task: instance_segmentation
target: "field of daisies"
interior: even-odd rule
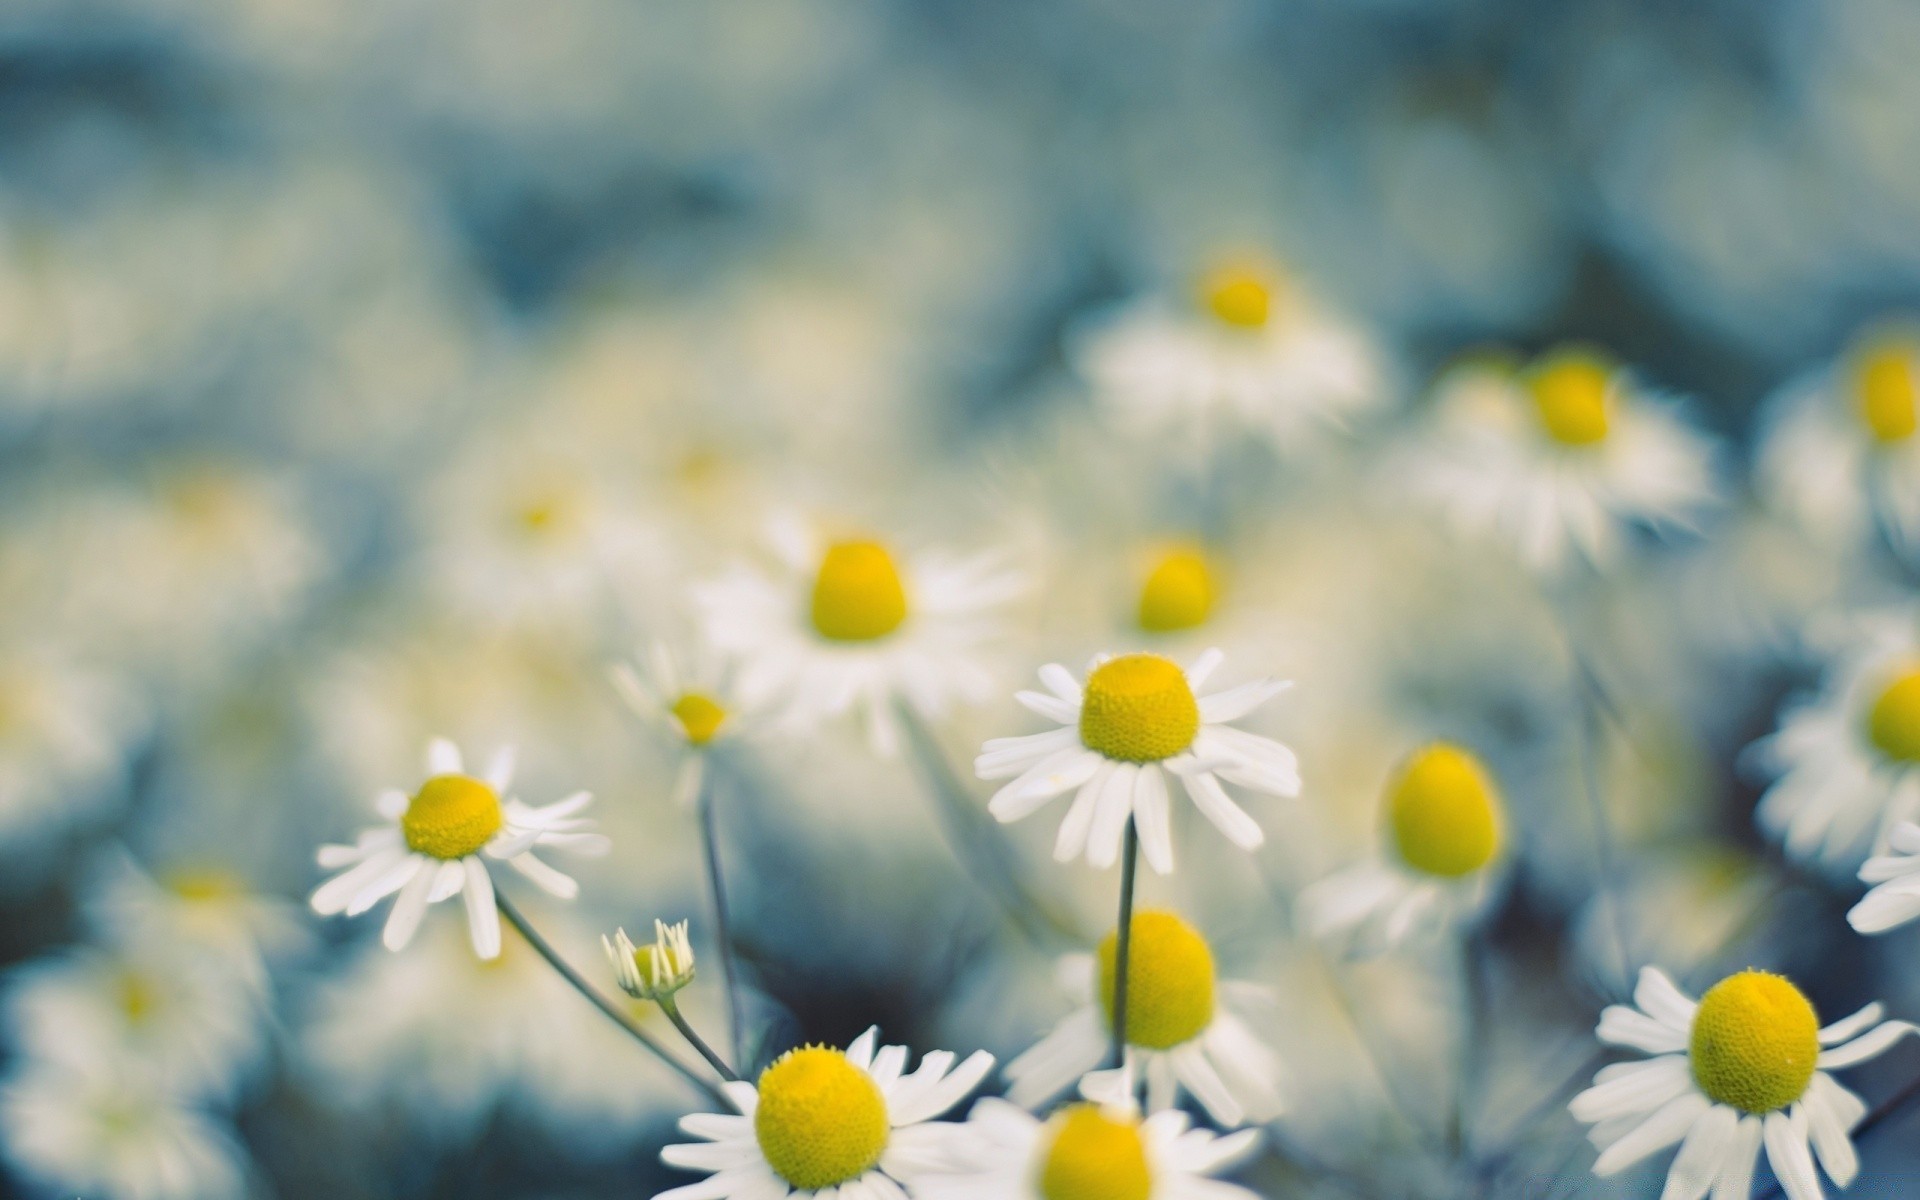
[[[1920,6],[1879,0],[7,0],[0,32],[0,1197],[45,1200],[1785,1200],[1920,1196],[1920,758]]]

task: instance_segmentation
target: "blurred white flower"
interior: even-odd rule
[[[264,1000],[269,987],[268,959],[305,948],[312,941],[309,926],[295,902],[256,891],[235,874],[217,869],[166,871],[156,879],[128,854],[116,847],[106,851],[88,878],[85,907],[90,920],[113,944],[145,946],[201,967],[228,972]]]
[[[690,670],[683,670],[666,644],[657,640],[649,645],[644,661],[644,674],[635,665],[620,661],[610,669],[612,681],[626,703],[642,719],[669,732],[683,751],[672,791],[676,804],[690,808],[699,796],[706,768],[706,755],[713,746],[753,728],[753,716],[733,685],[732,675],[709,653],[698,653]]]
[[[713,1173],[707,1179],[659,1193],[654,1200],[746,1200],[825,1196],[899,1200],[918,1175],[950,1167],[965,1127],[933,1120],[965,1098],[985,1077],[995,1061],[986,1051],[977,1051],[955,1068],[951,1051],[928,1052],[917,1069],[907,1073],[908,1049],[903,1046],[877,1047],[877,1029],[868,1029],[845,1051],[813,1045],[788,1052],[763,1071],[756,1083],[734,1082],[721,1085],[738,1114],[694,1114],[681,1118],[681,1128],[704,1142],[666,1146],[660,1156],[667,1165]]]
[[[15,649],[0,657],[0,852],[18,859],[41,845],[47,836],[99,819],[124,801],[128,758],[151,721],[145,701],[120,678],[53,653]]]
[[[1615,560],[1629,526],[1684,527],[1715,497],[1707,440],[1647,393],[1628,373],[1594,351],[1563,347],[1523,370],[1490,358],[1474,358],[1450,368],[1435,385],[1431,418],[1413,446],[1391,460],[1400,487],[1437,510],[1458,533],[1501,542],[1534,570],[1554,575],[1581,559],[1599,568]]]
[[[706,637],[736,665],[740,699],[793,729],[858,708],[875,754],[892,757],[900,738],[893,706],[902,702],[929,719],[944,715],[955,698],[976,703],[990,695],[994,681],[979,652],[995,631],[989,613],[1020,593],[1022,581],[989,555],[958,560],[937,552],[897,556],[885,543],[862,536],[823,540],[795,522],[779,521],[772,530],[774,547],[786,571],[777,581],[744,566],[695,590]]]
[[[428,778],[411,797],[395,789],[379,795],[376,809],[390,824],[367,829],[354,845],[323,845],[317,857],[323,869],[347,868],[314,891],[310,902],[316,913],[358,915],[393,893],[399,893],[382,933],[388,949],[401,950],[412,939],[429,904],[462,895],[474,949],[483,960],[499,955],[501,946],[499,917],[486,858],[502,861],[551,894],[568,900],[578,893],[577,883],[531,854],[539,846],[559,846],[590,854],[604,854],[610,845],[604,836],[591,832],[592,820],[574,816],[592,800],[584,790],[548,806],[531,807],[508,795],[513,766],[512,750],[499,751],[481,778],[466,774],[460,751],[451,742],[435,738],[426,751]]]
[[[1866,1105],[1827,1073],[1875,1058],[1908,1033],[1920,1032],[1904,1021],[1881,1021],[1882,1005],[1871,1004],[1848,1018],[1822,1028],[1810,1003],[1789,980],[1752,969],[1722,979],[1696,1003],[1655,967],[1640,972],[1632,1006],[1614,1005],[1604,1011],[1596,1033],[1603,1043],[1633,1048],[1655,1057],[1601,1068],[1593,1085],[1570,1102],[1574,1118],[1594,1126],[1588,1137],[1600,1151],[1593,1172],[1605,1178],[1677,1143],[1681,1147],[1668,1173],[1665,1195],[1669,1200],[1748,1196],[1758,1153],[1764,1144],[1770,1165],[1790,1200],[1821,1200],[1813,1156],[1842,1189],[1852,1182],[1860,1165],[1848,1134],[1866,1113]]]
[[[1224,791],[1223,780],[1276,796],[1298,796],[1301,787],[1296,756],[1286,745],[1230,726],[1291,685],[1266,678],[1203,696],[1197,693],[1225,657],[1219,650],[1207,650],[1186,671],[1167,658],[1145,652],[1095,659],[1084,686],[1063,666],[1049,663],[1038,672],[1049,693],[1019,692],[1019,703],[1063,728],[1040,734],[987,740],[974,765],[980,779],[1014,778],[991,797],[989,810],[1003,824],[1025,818],[1062,793],[1078,789],[1056,840],[1055,858],[1063,863],[1083,855],[1097,869],[1117,862],[1130,818],[1148,863],[1161,874],[1174,868],[1167,775],[1178,777],[1198,809],[1236,845],[1250,851],[1265,841],[1261,827]]]
[[[1248,983],[1218,981],[1211,947],[1199,932],[1173,912],[1145,910],[1134,913],[1128,954],[1127,1062],[1146,1092],[1148,1112],[1172,1109],[1181,1090],[1193,1096],[1220,1125],[1231,1128],[1247,1121],[1264,1122],[1281,1112],[1279,1059],[1236,1010],[1272,1001],[1265,989]],[[1006,1067],[1011,1101],[1029,1108],[1040,1107],[1105,1061],[1110,1051],[1117,937],[1110,931],[1094,955],[1071,955],[1059,962],[1059,981],[1081,1006]]]

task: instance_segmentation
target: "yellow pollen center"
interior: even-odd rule
[[[501,829],[504,820],[499,798],[492,788],[481,781],[461,774],[438,775],[426,781],[410,802],[400,821],[405,840],[410,850],[441,860],[455,860],[477,853]]]
[[[1543,429],[1555,441],[1570,447],[1590,446],[1604,441],[1609,431],[1608,403],[1613,371],[1609,364],[1594,353],[1572,350],[1555,353],[1531,372],[1528,385]]]
[[[1095,669],[1085,683],[1079,728],[1082,744],[1111,759],[1138,763],[1161,761],[1189,748],[1199,727],[1198,704],[1180,666],[1158,655],[1139,653],[1112,658]]]
[[[1878,750],[1888,758],[1901,764],[1920,763],[1920,667],[1911,667],[1884,688],[1869,711],[1866,724],[1869,739]]]
[[[1172,632],[1199,627],[1209,618],[1216,598],[1216,584],[1206,556],[1197,547],[1182,547],[1166,553],[1148,574],[1139,600],[1138,623],[1147,632]]]
[[[820,1047],[807,1047],[790,1052],[769,1066],[760,1076],[754,1122],[757,1141],[768,1164],[783,1180],[802,1191],[836,1186],[861,1176],[877,1163],[888,1142],[890,1122],[883,1096],[873,1080],[850,1062],[842,1051]]]
[[[118,982],[118,996],[122,1012],[130,1024],[140,1024],[155,1010],[156,1003],[155,989],[145,977],[132,969],[121,972]]]
[[[1710,1098],[1752,1114],[1772,1112],[1801,1098],[1815,1070],[1819,1052],[1817,1016],[1805,996],[1786,978],[1750,969],[1721,980],[1702,997],[1691,1028],[1689,1055],[1693,1079]]]
[[[1039,1170],[1038,1190],[1043,1200],[1147,1200],[1152,1191],[1152,1177],[1144,1143],[1135,1122],[1111,1118],[1092,1104],[1075,1104],[1053,1120],[1054,1133]]]
[[[1171,912],[1148,910],[1133,915],[1128,953],[1126,1039],[1131,1045],[1164,1050],[1183,1044],[1205,1031],[1214,1016],[1215,965],[1208,943],[1192,926]],[[1117,947],[1117,935],[1109,932],[1098,947],[1099,995],[1109,1030],[1112,1026]]]
[[[1200,298],[1205,310],[1222,323],[1234,328],[1250,330],[1263,328],[1269,320],[1274,306],[1275,290],[1271,280],[1260,272],[1241,265],[1228,265],[1210,271],[1203,276],[1199,286]]]
[[[165,886],[180,899],[192,902],[210,902],[233,899],[244,894],[245,886],[236,876],[216,870],[183,871],[165,879]]]
[[[671,706],[670,711],[681,727],[687,742],[696,747],[705,746],[715,737],[728,714],[722,705],[706,694],[695,692],[687,692],[678,697]]]
[[[870,641],[890,635],[904,622],[908,611],[906,591],[893,557],[883,545],[867,539],[836,542],[825,553],[812,591],[811,618],[817,633],[834,641]]]
[[[1501,804],[1497,791],[1476,757],[1462,748],[1448,743],[1437,743],[1413,753],[1390,783],[1386,796],[1387,817],[1398,854],[1409,867],[1430,875],[1452,878],[1468,875],[1485,867],[1499,851],[1501,839]]]
[[[1920,412],[1916,412],[1920,394],[1914,370],[1920,347],[1906,338],[1883,336],[1873,339],[1854,353],[1853,382],[1858,415],[1873,437],[1883,443],[1902,442],[1912,436],[1920,425]]]

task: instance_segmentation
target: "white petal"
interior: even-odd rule
[[[457,746],[448,739],[436,737],[429,741],[426,757],[427,769],[430,775],[462,774],[463,768],[462,756]]]
[[[1092,777],[1082,784],[1058,831],[1054,853],[1054,860],[1065,863],[1078,857],[1085,851],[1089,832],[1107,780],[1114,770],[1114,764],[1103,760]]]
[[[1569,1110],[1576,1120],[1589,1124],[1652,1111],[1694,1087],[1686,1057],[1679,1055],[1668,1055],[1642,1062],[1614,1064],[1603,1068],[1596,1074],[1594,1084],[1575,1097],[1569,1104]]]
[[[1727,1106],[1715,1104],[1709,1107],[1696,1118],[1671,1166],[1661,1200],[1701,1200],[1711,1187],[1729,1146],[1733,1144],[1739,1121],[1739,1112]]]
[[[513,776],[517,757],[515,747],[507,745],[498,749],[486,768],[483,779],[496,793],[503,794],[509,789]]]
[[[1063,792],[1076,788],[1091,778],[1104,760],[1094,752],[1075,746],[1055,753],[1037,764],[995,793],[988,803],[989,811],[999,822],[1008,823],[1024,818]]]
[[[1866,1061],[1882,1053],[1907,1034],[1920,1032],[1919,1028],[1907,1022],[1895,1020],[1886,1022],[1847,1043],[1821,1052],[1816,1062],[1820,1070],[1840,1069]]]
[[[1077,706],[1082,702],[1083,694],[1081,685],[1067,668],[1057,663],[1051,663],[1040,667],[1038,674],[1041,682],[1058,697]]]
[[[1134,818],[1144,856],[1155,871],[1163,875],[1170,874],[1174,867],[1168,791],[1165,776],[1157,764],[1144,764],[1140,770],[1140,775],[1134,791]]]
[[[1657,968],[1649,966],[1641,968],[1634,993],[1635,1003],[1650,1016],[1677,1029],[1690,1029],[1698,1004],[1683,994],[1667,975]]]
[[[1650,1054],[1668,1054],[1683,1051],[1688,1047],[1689,1035],[1626,1005],[1610,1005],[1603,1011],[1596,1033],[1600,1041],[1610,1044],[1635,1048]]]
[[[1820,1164],[1837,1186],[1844,1189],[1852,1183],[1859,1170],[1859,1160],[1848,1133],[1852,1123],[1858,1119],[1859,1102],[1824,1073],[1817,1072],[1799,1106],[1804,1109],[1807,1129]]]
[[[1884,1005],[1874,1001],[1850,1016],[1820,1029],[1818,1033],[1819,1044],[1823,1046],[1833,1046],[1855,1037],[1880,1021],[1884,1014]]]
[[[398,821],[405,814],[410,802],[406,793],[397,789],[389,789],[382,791],[375,799],[375,810],[384,818],[391,821]]]
[[[1097,869],[1108,869],[1118,861],[1124,838],[1124,834],[1133,812],[1133,793],[1140,771],[1134,763],[1115,764],[1101,790],[1088,840],[1087,862]]]
[[[423,866],[401,890],[383,930],[383,943],[390,951],[402,950],[411,941],[426,911],[429,894],[436,872]]]
[[[1291,681],[1262,680],[1244,684],[1203,698],[1198,702],[1202,722],[1213,724],[1234,721],[1253,711],[1275,696],[1291,687]]]
[[[1016,693],[1015,700],[1034,713],[1062,725],[1072,725],[1078,722],[1080,714],[1079,706],[1049,694],[1024,690]]]
[[[1689,1091],[1671,1100],[1606,1149],[1596,1161],[1593,1169],[1596,1175],[1603,1177],[1612,1175],[1681,1140],[1691,1127],[1694,1121],[1711,1104],[1699,1091]]]
[[[1822,1193],[1809,1148],[1804,1116],[1799,1115],[1776,1111],[1764,1117],[1763,1134],[1769,1162],[1790,1200],[1822,1200]]]
[[[1755,1169],[1762,1140],[1763,1121],[1758,1117],[1749,1115],[1741,1118],[1732,1141],[1724,1152],[1712,1195],[1712,1200],[1751,1200],[1752,1177]]]
[[[1186,670],[1188,686],[1197,693],[1204,685],[1206,681],[1224,660],[1224,653],[1217,648],[1210,648],[1200,654]]]
[[[495,906],[493,886],[485,866],[479,858],[470,856],[463,860],[465,877],[464,898],[471,938],[476,954],[483,960],[492,960],[501,953],[501,935],[499,914]]]
[[[1218,779],[1211,772],[1185,776],[1182,781],[1187,792],[1201,812],[1231,841],[1242,849],[1251,851],[1262,845],[1265,839],[1264,833],[1258,823],[1227,796]]]

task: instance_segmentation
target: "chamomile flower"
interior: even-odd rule
[[[1750,969],[1723,979],[1695,1002],[1658,969],[1647,966],[1640,973],[1633,1004],[1607,1007],[1596,1030],[1600,1041],[1653,1054],[1649,1060],[1605,1066],[1569,1107],[1575,1119],[1593,1125],[1588,1137],[1600,1152],[1593,1171],[1608,1177],[1678,1142],[1680,1149],[1669,1170],[1663,1200],[1698,1200],[1710,1191],[1720,1200],[1747,1197],[1761,1146],[1790,1200],[1820,1200],[1814,1157],[1838,1186],[1848,1186],[1859,1167],[1848,1133],[1866,1113],[1866,1105],[1827,1073],[1877,1057],[1915,1027],[1903,1021],[1882,1021],[1878,1002],[1823,1029],[1806,997],[1784,977]]]
[[[795,524],[783,522],[773,528],[775,548],[786,570],[778,581],[745,567],[695,590],[710,643],[737,663],[739,699],[797,728],[858,708],[875,752],[888,757],[896,753],[900,737],[892,705],[901,700],[929,719],[943,715],[955,698],[977,703],[991,694],[993,676],[980,661],[979,650],[993,630],[987,614],[1019,593],[1021,581],[988,556],[960,559],[930,552],[898,557],[890,545],[863,535],[823,540]]]
[[[1855,544],[1872,534],[1877,521],[1900,548],[1911,547],[1920,536],[1920,439],[1913,436],[1920,425],[1920,338],[1913,330],[1888,327],[1867,331],[1837,360],[1789,383],[1771,404],[1771,419],[1756,460],[1756,483],[1762,495],[1802,529],[1820,538],[1839,538]]]
[[[1252,432],[1284,454],[1300,450],[1378,406],[1385,395],[1379,353],[1368,337],[1265,264],[1228,261],[1205,273],[1186,304],[1154,296],[1097,316],[1070,332],[1066,352],[1075,370],[1093,391],[1096,403],[1142,434],[1169,437],[1191,449],[1206,449],[1231,436]]]
[[[227,972],[259,996],[269,989],[268,960],[306,947],[311,933],[294,902],[255,890],[235,874],[215,868],[165,871],[152,876],[122,849],[106,851],[98,868],[90,874],[86,907],[91,922],[118,944],[152,946],[166,954],[192,958],[200,965]]]
[[[917,1070],[904,1072],[909,1051],[903,1046],[876,1047],[877,1029],[868,1029],[845,1051],[813,1045],[788,1052],[765,1069],[756,1083],[734,1082],[722,1085],[736,1114],[692,1114],[681,1119],[681,1129],[706,1141],[667,1146],[660,1155],[667,1165],[713,1173],[707,1179],[660,1193],[654,1200],[775,1200],[789,1195],[839,1197],[849,1200],[902,1200],[904,1186],[925,1172],[950,1168],[962,1126],[932,1120],[964,1099],[985,1077],[995,1060],[980,1050],[953,1069],[954,1054],[941,1050],[926,1054]]]
[[[602,945],[621,989],[636,999],[651,1000],[670,997],[690,984],[695,976],[695,958],[689,935],[689,923],[683,920],[671,927],[656,919],[654,943],[637,948],[622,928],[610,939],[602,937]]]
[[[725,672],[710,656],[699,656],[690,671],[683,670],[666,644],[656,641],[647,648],[644,673],[629,663],[616,663],[609,672],[614,686],[632,710],[645,721],[667,730],[685,751],[671,791],[677,804],[688,808],[697,800],[704,778],[708,751],[752,726]]]
[[[1193,1096],[1222,1127],[1269,1119],[1280,1112],[1278,1059],[1236,1011],[1271,999],[1264,989],[1252,984],[1218,981],[1211,947],[1199,932],[1174,913],[1151,910],[1134,913],[1128,954],[1127,1060],[1146,1089],[1148,1111],[1171,1109],[1182,1089]],[[1094,955],[1072,955],[1060,961],[1060,981],[1081,1005],[1039,1042],[1008,1064],[1009,1100],[1035,1109],[1102,1064],[1110,1049],[1117,937],[1109,932]]]
[[[1089,864],[1102,869],[1117,862],[1129,817],[1135,822],[1146,859],[1158,873],[1170,873],[1174,866],[1167,774],[1177,778],[1201,812],[1239,847],[1252,851],[1265,841],[1260,825],[1227,795],[1222,780],[1273,795],[1298,796],[1301,786],[1295,754],[1283,744],[1230,726],[1289,686],[1285,681],[1259,680],[1202,696],[1199,692],[1225,655],[1210,648],[1186,670],[1159,654],[1139,653],[1095,659],[1083,687],[1061,664],[1048,664],[1038,672],[1049,693],[1022,691],[1016,697],[1024,706],[1063,727],[1046,733],[988,740],[974,765],[979,778],[1014,778],[990,799],[990,811],[1002,823],[1021,820],[1061,793],[1078,789],[1056,839],[1055,858],[1065,863],[1084,854]]]
[[[505,794],[512,779],[512,751],[500,751],[481,778],[466,774],[460,751],[450,741],[435,739],[426,752],[429,777],[411,798],[396,790],[381,794],[377,811],[392,824],[367,829],[355,845],[323,845],[318,856],[322,868],[348,868],[315,890],[310,903],[322,915],[363,913],[390,894],[398,893],[382,937],[387,948],[398,951],[412,939],[429,904],[463,894],[473,947],[482,959],[500,954],[500,926],[487,859],[503,861],[549,893],[567,900],[577,894],[577,883],[531,854],[538,846],[562,846],[589,853],[604,853],[609,845],[603,836],[589,831],[592,821],[574,816],[592,800],[586,791],[537,809]]]
[[[1378,860],[1349,867],[1305,889],[1297,899],[1301,926],[1314,937],[1348,939],[1354,949],[1365,952],[1392,949],[1425,921],[1455,919],[1480,907],[1501,854],[1504,827],[1503,809],[1498,789],[1478,758],[1460,746],[1440,741],[1415,751],[1396,770],[1385,791],[1383,816],[1389,847]]]
[[[1617,556],[1625,531],[1633,525],[1684,526],[1713,496],[1708,443],[1644,390],[1628,372],[1594,351],[1563,347],[1523,369],[1486,357],[1455,365],[1436,384],[1433,420],[1420,445],[1395,463],[1407,490],[1433,507],[1461,534],[1507,544],[1533,570],[1552,575],[1579,558],[1602,567]]]

